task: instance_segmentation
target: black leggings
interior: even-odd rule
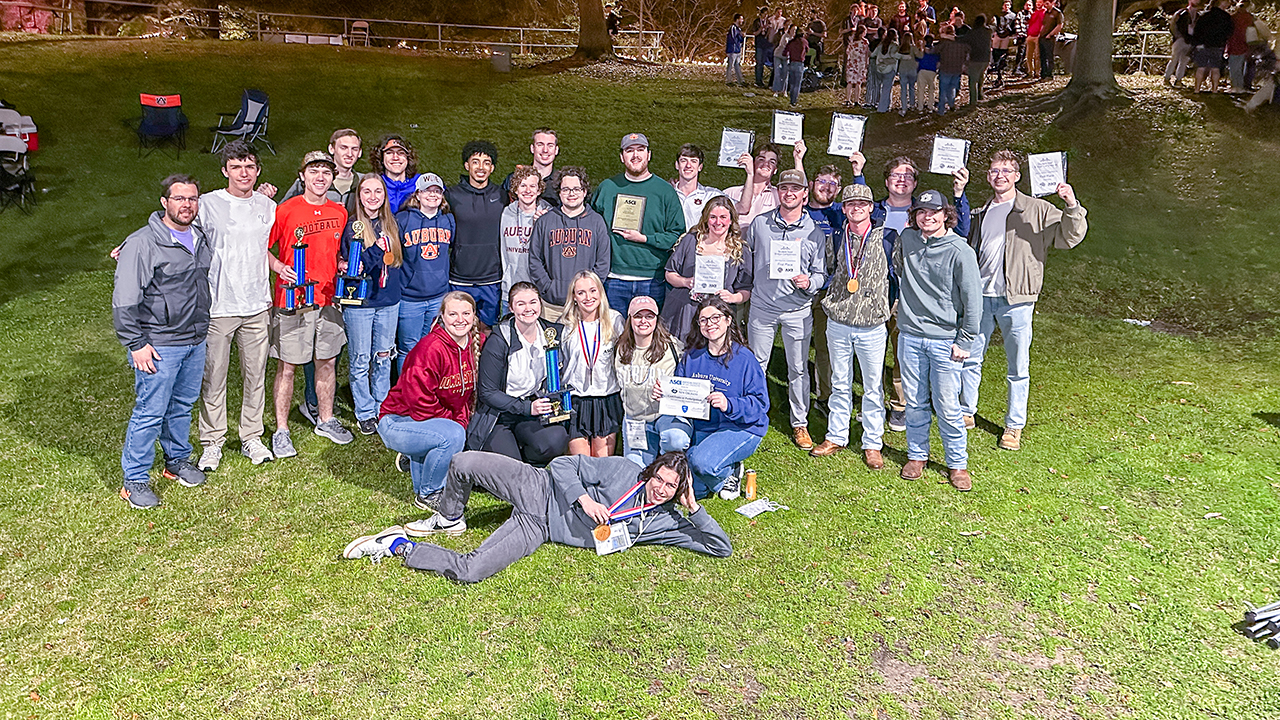
[[[496,453],[537,466],[544,466],[553,459],[566,454],[569,439],[567,429],[562,423],[544,426],[538,418],[524,418],[503,414],[497,421],[489,438],[482,448],[484,451]]]

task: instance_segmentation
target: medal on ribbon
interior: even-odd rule
[[[603,318],[596,324],[594,344],[588,342],[587,335],[585,331],[583,322],[578,322],[578,334],[584,358],[586,362],[586,386],[588,387],[592,384],[593,371],[594,365],[599,354],[601,346],[601,325]]]
[[[847,289],[850,294],[856,293],[860,286],[858,277],[865,253],[866,241],[872,229],[869,223],[866,233],[861,236],[859,251],[855,259],[849,241],[850,236],[854,234],[850,225],[846,224],[845,241],[844,246],[846,261],[846,268],[849,274],[849,279],[846,285]]]

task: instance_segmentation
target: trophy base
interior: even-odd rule
[[[295,315],[301,312],[304,312],[320,308],[318,304],[313,304],[311,305],[305,305],[296,307],[292,309],[287,309],[277,308],[278,312],[285,315]]]
[[[359,307],[365,304],[366,300],[355,298],[338,298],[337,303],[342,305]]]
[[[541,424],[545,426],[548,425],[561,423],[571,419],[571,413],[564,413],[541,416]]]

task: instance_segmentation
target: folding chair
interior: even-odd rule
[[[136,130],[139,143],[139,158],[143,155],[142,150],[149,145],[153,151],[165,143],[171,143],[176,147],[179,158],[181,149],[185,148],[185,134],[189,124],[187,117],[181,110],[181,95],[154,95],[140,94],[141,109],[143,113]]]
[[[214,135],[213,143],[209,153],[215,153],[228,142],[234,139],[242,139],[249,142],[262,141],[274,155],[275,151],[266,135],[268,127],[269,113],[269,98],[264,92],[254,89],[247,89],[243,92],[241,108],[238,113],[219,113],[219,126],[210,128]],[[231,121],[224,126],[229,117]]]
[[[23,212],[30,213],[29,205],[35,205],[35,178],[29,168],[26,143],[19,138],[9,135],[0,135],[0,212],[12,205],[18,205]]]
[[[349,37],[349,45],[354,46],[362,43],[365,47],[369,46],[370,28],[368,21],[354,21],[351,26]]]

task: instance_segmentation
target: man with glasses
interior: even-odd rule
[[[997,323],[1001,329],[1007,360],[1007,409],[999,448],[1019,451],[1022,432],[1026,424],[1029,387],[1029,353],[1035,304],[1041,291],[1045,258],[1050,247],[1067,250],[1081,243],[1087,231],[1086,210],[1078,203],[1071,185],[1062,182],[1056,189],[1066,208],[1062,211],[1046,200],[1030,197],[1015,188],[1020,176],[1020,157],[1011,151],[1002,149],[993,156],[987,178],[994,194],[991,200],[975,213],[968,244],[977,252],[982,282],[981,328],[962,372],[961,404],[966,428],[974,428],[985,348]]]
[[[193,450],[189,438],[192,408],[198,396],[204,371],[211,302],[209,280],[212,251],[203,230],[193,224],[199,212],[199,181],[188,175],[171,175],[162,182],[161,210],[152,214],[146,227],[131,234],[119,249],[112,299],[113,322],[118,339],[129,353],[129,362],[135,373],[136,401],[127,429],[122,452],[123,484],[119,495],[134,509],[149,509],[160,505],[160,499],[150,485],[150,471],[155,458],[155,444],[158,438],[164,453],[164,476],[190,488],[204,484],[205,476],[190,460]]]
[[[585,168],[570,166],[562,170],[559,186],[560,204],[534,221],[529,247],[529,269],[531,281],[537,287],[542,303],[542,317],[551,322],[557,321],[562,313],[573,277],[580,271],[590,270],[603,279],[608,276],[611,264],[611,245],[608,226],[600,215],[585,205],[585,199],[590,190],[589,179]]]
[[[788,374],[788,396],[793,438],[797,446],[805,450],[812,449],[813,443],[807,429],[810,394],[810,381],[807,369],[809,348],[813,327],[812,303],[826,279],[825,236],[804,208],[808,195],[808,184],[802,169],[783,171],[778,186],[780,207],[754,219],[744,234],[744,240],[752,249],[754,260],[754,282],[748,320],[748,345],[766,373],[774,343],[775,332],[780,326]]]
[[[677,176],[672,181],[684,213],[687,232],[693,230],[700,220],[707,202],[713,198],[725,194],[721,190],[700,184],[700,175],[705,163],[705,154],[699,146],[692,144],[685,144],[680,149],[676,161]]]
[[[872,224],[884,227],[883,241],[887,255],[891,257],[898,234],[907,227],[911,208],[915,200],[919,172],[914,161],[907,156],[897,156],[885,165],[885,181],[888,197],[875,203],[871,214]],[[905,405],[900,369],[896,360],[898,353],[897,304],[898,290],[896,270],[890,266],[889,300],[891,311],[888,327],[894,362],[891,373],[885,375],[886,382],[893,385],[885,390],[890,395],[889,430],[899,432],[906,430]],[[970,177],[967,168],[959,168],[953,175],[954,210],[957,216],[956,233],[966,238],[970,225],[970,205],[964,190]],[[850,157],[854,170],[853,184],[866,184],[862,171],[865,165],[865,157],[859,152]]]

